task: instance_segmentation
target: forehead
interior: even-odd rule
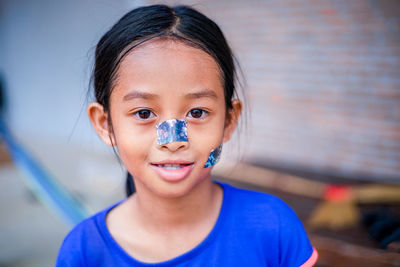
[[[158,58],[166,58],[170,56],[176,57],[177,56],[185,57],[189,61],[197,62],[198,64],[205,63],[212,65],[219,71],[219,67],[217,63],[213,57],[205,51],[199,47],[189,41],[173,38],[164,37],[162,38],[157,38],[151,39],[133,48],[124,58],[121,63],[121,66],[128,61],[134,59],[138,60],[144,57],[151,58],[149,57]]]
[[[148,83],[169,85],[188,88],[189,89],[196,84],[203,86],[223,88],[223,84],[220,69],[217,63],[213,57],[201,49],[197,48],[175,39],[152,39],[132,49],[124,58],[120,64],[117,72],[116,89],[124,84],[129,83],[141,84]]]

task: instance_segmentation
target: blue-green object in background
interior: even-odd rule
[[[15,165],[25,174],[23,176],[28,185],[43,204],[62,218],[68,225],[74,225],[86,218],[90,215],[90,213],[81,202],[74,197],[39,165],[31,155],[20,146],[11,134],[2,118],[0,116],[0,137],[6,145]]]

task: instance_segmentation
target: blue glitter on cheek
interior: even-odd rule
[[[187,123],[185,120],[173,119],[172,119],[164,121],[156,126],[158,139],[157,138],[158,145],[162,145],[173,142],[186,142],[188,141],[187,132]]]
[[[214,165],[219,161],[222,150],[222,144],[219,145],[219,146],[211,151],[207,161],[205,164],[204,168],[206,168],[210,167]]]

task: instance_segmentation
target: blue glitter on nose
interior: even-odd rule
[[[171,119],[165,121],[161,123],[156,126],[158,139],[157,138],[158,145],[162,145],[173,142],[186,142],[188,141],[187,132],[187,120]]]

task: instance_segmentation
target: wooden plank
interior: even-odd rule
[[[316,266],[343,266],[362,267],[366,266],[373,267],[400,266],[400,254],[377,249],[369,248],[357,245],[351,244],[347,242],[333,238],[310,234],[309,236],[313,245],[317,248],[319,255],[319,259]]]
[[[11,163],[11,159],[9,155],[6,147],[4,143],[2,142],[0,142],[0,164],[7,164]]]

